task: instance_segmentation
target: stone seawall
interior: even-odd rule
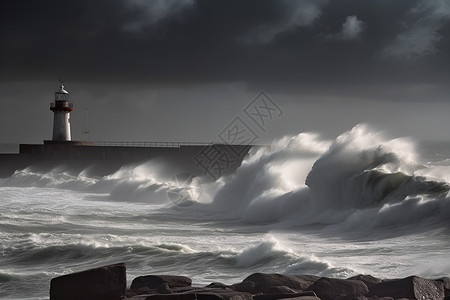
[[[214,180],[221,176],[231,174],[240,166],[242,161],[252,147],[248,145],[232,145],[218,144],[171,147],[137,147],[115,146],[97,146],[75,142],[66,143],[20,144],[20,154],[0,154],[0,177],[4,178],[12,175],[15,171],[29,167],[36,171],[46,172],[61,166],[75,174],[88,168],[92,176],[105,176],[117,170],[123,165],[132,164],[137,164],[149,161],[154,161],[165,164],[180,173],[188,173],[198,176],[204,176]]]

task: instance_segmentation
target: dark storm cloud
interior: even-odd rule
[[[391,44],[383,49],[383,54],[387,56],[392,56],[410,60],[414,60],[427,55],[432,54],[437,50],[439,42],[446,37],[439,32],[448,24],[450,17],[450,3],[445,0],[432,1],[422,2],[407,11],[407,22],[404,31],[399,33]]]
[[[250,1],[218,0],[114,0],[32,1],[2,2],[1,19],[1,75],[3,80],[32,79],[54,79],[61,76],[71,80],[102,81],[142,81],[156,84],[171,83],[193,83],[239,81],[254,83],[272,82],[288,88],[301,85],[313,89],[322,84],[333,86],[382,83],[408,83],[439,84],[449,79],[449,71],[445,64],[449,62],[450,16],[449,0],[382,0],[372,1],[350,0],[258,0]]]

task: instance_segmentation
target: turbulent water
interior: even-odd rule
[[[126,263],[129,284],[135,276],[153,274],[189,275],[198,286],[212,282],[237,283],[253,272],[273,272],[289,274],[309,274],[343,278],[362,273],[382,278],[403,277],[415,274],[430,278],[450,276],[450,143],[419,143],[406,139],[389,139],[361,124],[331,141],[321,139],[318,135],[304,133],[274,141],[270,148],[261,148],[253,150],[234,175],[211,183],[199,178],[183,181],[174,169],[174,177],[164,178],[160,177],[162,165],[153,161],[137,166],[125,166],[114,174],[101,178],[90,178],[86,173],[72,174],[60,167],[47,174],[24,169],[5,179],[0,179],[0,299],[48,299],[50,278],[93,267],[122,262]]]

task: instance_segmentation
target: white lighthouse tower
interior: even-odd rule
[[[70,103],[68,100],[69,93],[65,90],[62,81],[60,88],[55,94],[55,102],[50,104],[50,110],[54,112],[53,134],[52,141],[60,142],[67,141],[71,141],[70,118],[70,113],[73,109],[73,103]]]

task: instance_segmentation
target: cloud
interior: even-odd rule
[[[131,11],[138,12],[136,18],[123,25],[123,29],[126,31],[140,31],[146,27],[157,23],[175,16],[179,16],[188,9],[193,7],[195,4],[195,0],[154,0],[150,1],[146,0],[128,0],[126,4],[126,8]]]
[[[37,1],[25,0],[29,9],[24,10],[22,1],[7,1],[0,23],[7,29],[0,36],[0,77],[4,79],[17,78],[38,78],[53,80],[62,77],[69,81],[88,81],[147,82],[153,85],[228,82],[242,82],[256,86],[277,85],[284,89],[297,89],[299,85],[313,89],[324,84],[340,86],[347,84],[368,84],[400,82],[445,81],[449,75],[450,45],[447,1],[400,0],[396,1],[324,0],[116,0],[68,0],[61,3],[56,0]],[[428,53],[422,47],[438,50],[432,58],[415,63],[399,64],[393,59],[377,59],[389,41],[392,46],[398,36],[406,38],[410,44],[415,42],[419,45],[398,45],[385,52],[404,58],[403,53]],[[324,43],[324,39],[344,41]]]
[[[348,16],[345,22],[343,23],[342,28],[341,34],[340,34],[342,39],[347,40],[358,39],[362,33],[363,29],[364,22],[358,19],[357,16]]]
[[[362,33],[364,29],[364,22],[358,19],[359,18],[355,15],[351,16],[347,16],[346,20],[342,25],[341,31],[337,34],[335,34],[328,36],[329,39],[346,40],[355,40],[360,38]]]
[[[281,13],[279,18],[275,21],[269,22],[264,24],[260,24],[254,28],[250,29],[244,37],[245,42],[260,44],[269,44],[280,35],[287,32],[292,31],[298,28],[310,25],[317,19],[318,19],[321,13],[321,7],[327,2],[323,0],[281,0],[278,2]]]
[[[389,57],[405,59],[412,61],[422,57],[433,53],[437,51],[437,45],[443,38],[439,31],[450,19],[450,3],[446,0],[440,0],[430,1],[424,0],[408,12],[411,21],[408,29],[396,36],[392,43],[385,47],[382,52],[382,57]]]

